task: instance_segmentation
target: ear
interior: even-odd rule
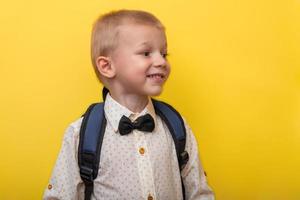
[[[112,78],[116,75],[114,67],[111,65],[111,61],[109,57],[102,56],[98,56],[100,57],[97,57],[96,62],[97,68],[101,75],[102,74],[104,77],[108,78]]]

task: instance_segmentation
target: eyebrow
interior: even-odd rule
[[[145,41],[147,42],[143,42],[138,45],[139,47],[142,46],[148,46],[146,45],[151,46],[149,43],[150,42]],[[164,47],[167,48],[167,43],[166,44],[165,42]]]

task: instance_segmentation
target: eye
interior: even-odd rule
[[[166,58],[170,55],[167,53],[162,53],[162,55],[165,59]]]
[[[142,54],[147,57],[151,54],[149,53],[151,52],[147,51]]]

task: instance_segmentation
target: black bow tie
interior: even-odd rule
[[[141,131],[151,132],[154,130],[155,124],[154,126],[154,121],[151,115],[150,114],[146,114],[137,118],[134,122],[131,122],[131,120],[125,116],[123,115],[121,119],[120,120],[118,129],[121,135],[125,135],[130,133],[133,129],[137,129]]]

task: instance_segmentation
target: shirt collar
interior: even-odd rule
[[[104,108],[105,116],[107,120],[111,125],[114,131],[114,132],[118,132],[118,128],[120,119],[124,115],[129,118],[133,121],[140,116],[147,114],[149,114],[153,117],[155,126],[156,128],[156,116],[154,108],[152,101],[150,97],[148,103],[143,110],[139,113],[135,113],[119,103],[111,97],[109,93],[108,93],[105,100]]]

